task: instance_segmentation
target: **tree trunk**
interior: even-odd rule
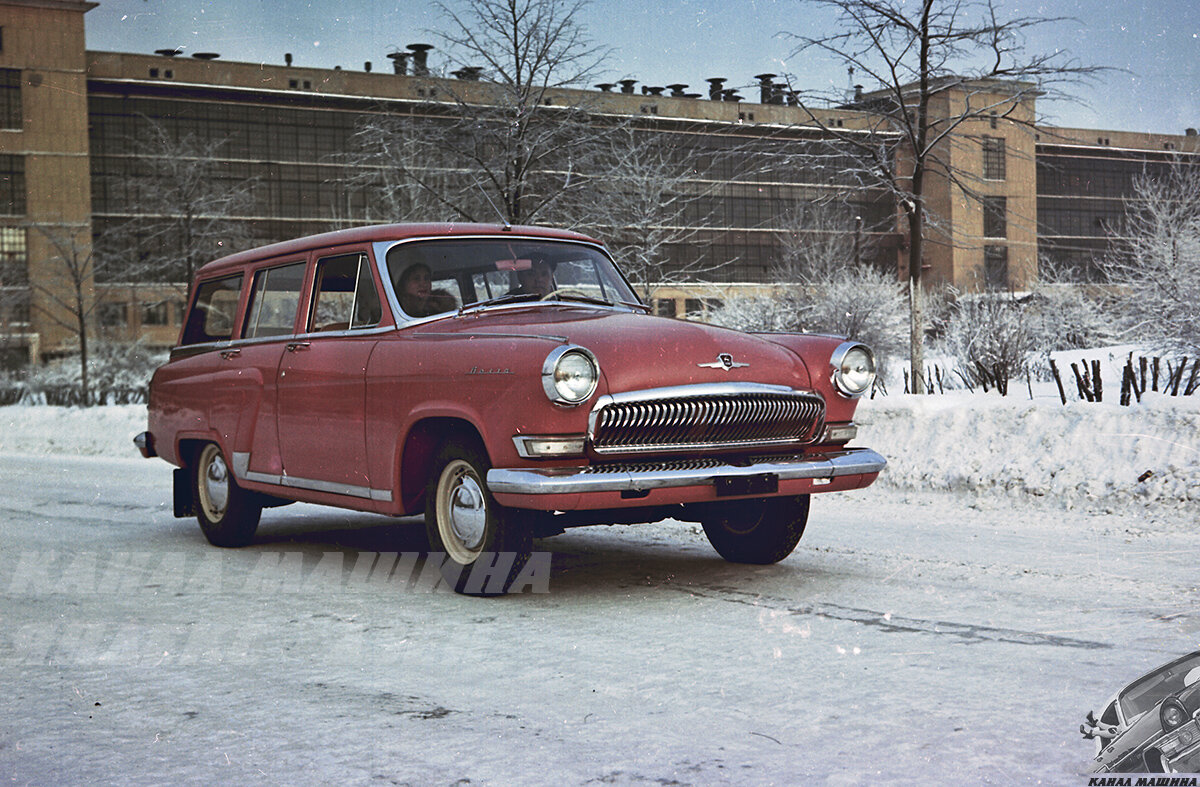
[[[78,324],[77,328],[79,340],[80,356],[80,367],[81,377],[80,390],[82,402],[82,406],[86,407],[90,405],[90,391],[88,369],[88,351],[86,317],[82,292],[80,291],[76,299],[77,311],[76,315]]]
[[[925,331],[924,324],[922,277],[923,227],[921,207],[918,203],[909,214],[910,241],[909,246],[908,274],[910,305],[910,367],[914,394],[925,394],[923,344]]]

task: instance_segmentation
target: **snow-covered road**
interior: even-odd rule
[[[671,784],[1083,783],[1091,749],[1076,732],[1085,712],[1137,674],[1200,645],[1200,537],[1193,514],[1171,506],[1109,514],[1065,509],[1054,501],[907,492],[882,485],[856,493],[818,496],[801,548],[776,567],[724,564],[691,524],[586,528],[538,543],[551,557],[550,592],[484,600],[425,590],[402,554],[426,549],[420,524],[301,505],[267,511],[255,545],[231,552],[208,547],[194,522],[170,516],[170,469],[160,461],[0,454],[0,667],[0,779],[17,783],[486,783],[509,784],[648,783]],[[384,565],[396,567],[391,582],[379,580]]]

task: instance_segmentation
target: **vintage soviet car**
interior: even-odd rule
[[[1095,712],[1090,712],[1079,730],[1084,737],[1096,741],[1096,756],[1091,772],[1200,773],[1200,650],[1175,660],[1139,678],[1120,690],[1097,719]]]
[[[875,361],[869,347],[838,337],[791,334],[750,335],[697,323],[651,316],[599,241],[565,231],[495,225],[429,224],[356,228],[272,245],[209,262],[197,274],[178,346],[151,380],[148,431],[135,438],[142,452],[175,465],[175,515],[196,515],[207,539],[220,547],[251,542],[263,507],[301,500],[397,516],[423,513],[433,554],[444,553],[443,575],[462,593],[505,593],[528,560],[533,537],[557,534],[568,526],[657,521],[668,517],[701,523],[715,549],[727,560],[752,563],[778,562],[793,550],[806,525],[810,494],[869,486],[887,462],[876,451],[852,446],[856,401],[874,385]]]

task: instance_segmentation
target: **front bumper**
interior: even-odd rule
[[[602,492],[641,492],[656,489],[714,485],[718,479],[745,478],[772,474],[782,481],[801,479],[831,479],[844,476],[876,474],[886,466],[886,459],[875,451],[865,448],[849,448],[822,454],[804,454],[763,457],[736,464],[719,459],[672,460],[592,465],[582,467],[548,468],[490,469],[486,477],[489,491],[498,494],[542,495]]]

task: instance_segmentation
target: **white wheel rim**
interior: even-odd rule
[[[481,552],[487,525],[487,504],[485,491],[478,476],[470,464],[462,460],[452,460],[443,470],[438,483],[436,509],[438,531],[446,551],[456,562],[465,565],[474,561]]]
[[[229,497],[229,484],[228,469],[218,448],[214,445],[209,445],[202,452],[199,465],[199,480],[198,489],[201,506],[207,518],[215,522],[223,517],[227,509]]]

